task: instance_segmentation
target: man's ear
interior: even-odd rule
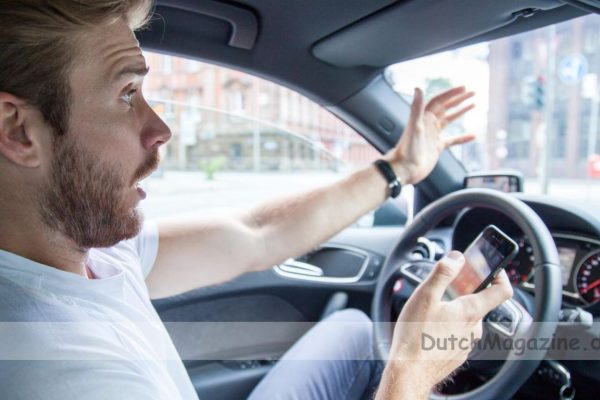
[[[4,92],[0,92],[0,154],[14,163],[24,167],[39,167],[41,160],[41,144],[37,135],[41,133],[36,131],[43,127],[40,124],[43,120],[41,113],[21,99],[9,93]]]

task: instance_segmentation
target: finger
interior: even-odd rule
[[[471,141],[475,139],[477,135],[473,134],[464,134],[466,135],[455,136],[445,139],[444,145],[446,149],[447,148],[456,145],[463,144]]]
[[[441,299],[446,289],[458,274],[464,265],[465,260],[463,254],[457,251],[451,251],[436,264],[432,272],[424,282],[422,286],[423,290],[427,290],[434,299]]]
[[[445,117],[445,121],[447,125],[448,124],[454,121],[459,118],[464,114],[474,108],[475,108],[475,104],[471,104],[467,106],[454,113],[451,114]]]
[[[481,339],[483,334],[483,325],[482,320],[478,320],[473,329],[473,333],[475,338],[477,341]]]
[[[497,275],[492,282],[491,281],[490,287],[496,285],[504,285],[508,288],[510,289],[510,296],[508,297],[512,297],[512,287],[510,281],[506,272],[503,268]]]
[[[411,106],[411,111],[409,119],[409,125],[415,125],[421,119],[424,112],[424,106],[423,93],[420,88],[415,88],[413,100]]]
[[[492,282],[490,286],[483,290],[477,293],[460,297],[454,300],[464,302],[464,308],[468,318],[472,320],[477,320],[481,319],[494,308],[512,297],[513,290],[505,271],[503,269]]]
[[[466,100],[474,96],[475,92],[471,91],[469,92],[463,93],[452,98],[444,102],[444,106],[448,109],[452,108],[460,104]]]
[[[428,103],[428,105],[433,105],[437,103],[443,104],[450,100],[452,98],[459,95],[464,92],[465,92],[466,88],[463,86],[459,86],[461,87],[456,87],[448,90],[432,98]]]

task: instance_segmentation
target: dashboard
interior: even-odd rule
[[[572,234],[552,233],[558,251],[562,272],[563,295],[566,301],[570,300],[583,305],[590,305],[600,302],[600,241]],[[516,239],[519,246],[519,252],[506,269],[508,275],[512,283],[530,289],[535,288],[534,265],[534,259],[533,252],[528,240],[524,235]]]
[[[545,199],[536,199],[520,194],[522,198],[542,219],[550,231],[557,247],[562,270],[563,302],[574,306],[589,307],[600,304],[600,213],[596,215],[582,208],[578,208],[572,204],[550,203]],[[474,208],[463,211],[455,220],[452,237],[452,248],[463,251],[474,238],[489,224],[494,224],[516,241],[519,246],[519,252],[506,269],[508,275],[512,283],[527,291],[533,292],[535,285],[534,267],[535,261],[532,248],[527,237],[513,221],[498,211],[482,208]]]
[[[519,193],[509,194],[523,201],[539,216],[550,232],[557,247],[562,274],[562,299],[560,319],[563,331],[557,335],[579,335],[587,340],[597,340],[600,314],[600,210],[589,204],[580,206],[574,202],[566,202],[553,198]],[[413,249],[414,258],[426,258],[432,261],[437,260],[452,249],[464,251],[475,238],[490,224],[495,225],[518,243],[519,249],[517,255],[507,267],[507,272],[515,288],[515,298],[532,316],[541,299],[536,297],[535,267],[537,263],[529,239],[522,229],[509,217],[483,205],[463,210],[457,213],[449,212],[437,226],[429,231]],[[552,360],[552,364],[571,377],[578,397],[589,398],[596,396],[600,364],[597,359],[576,359],[566,353],[562,360]],[[519,392],[518,398],[539,398],[552,391],[559,391],[542,376],[549,376],[547,364],[543,364]],[[398,314],[410,296],[414,286],[402,284],[395,288],[393,308],[394,316]],[[473,374],[462,378],[462,388],[470,388],[479,378],[483,383],[490,376],[480,377]],[[485,365],[481,369],[489,368],[491,377],[496,366]],[[569,316],[582,317],[572,324]]]

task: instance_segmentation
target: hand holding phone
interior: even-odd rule
[[[455,279],[451,282],[446,291],[446,297],[453,298],[463,295],[479,292],[488,286],[499,272],[508,265],[518,252],[518,244],[498,228],[493,225],[488,225],[467,248],[464,253],[465,259],[465,265]]]

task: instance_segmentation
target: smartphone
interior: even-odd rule
[[[519,248],[517,243],[494,225],[490,225],[485,228],[467,248],[464,253],[465,260],[465,264],[459,274],[450,284],[446,292],[446,297],[451,299],[459,296],[478,292],[487,287],[501,270],[506,267],[518,252]]]

